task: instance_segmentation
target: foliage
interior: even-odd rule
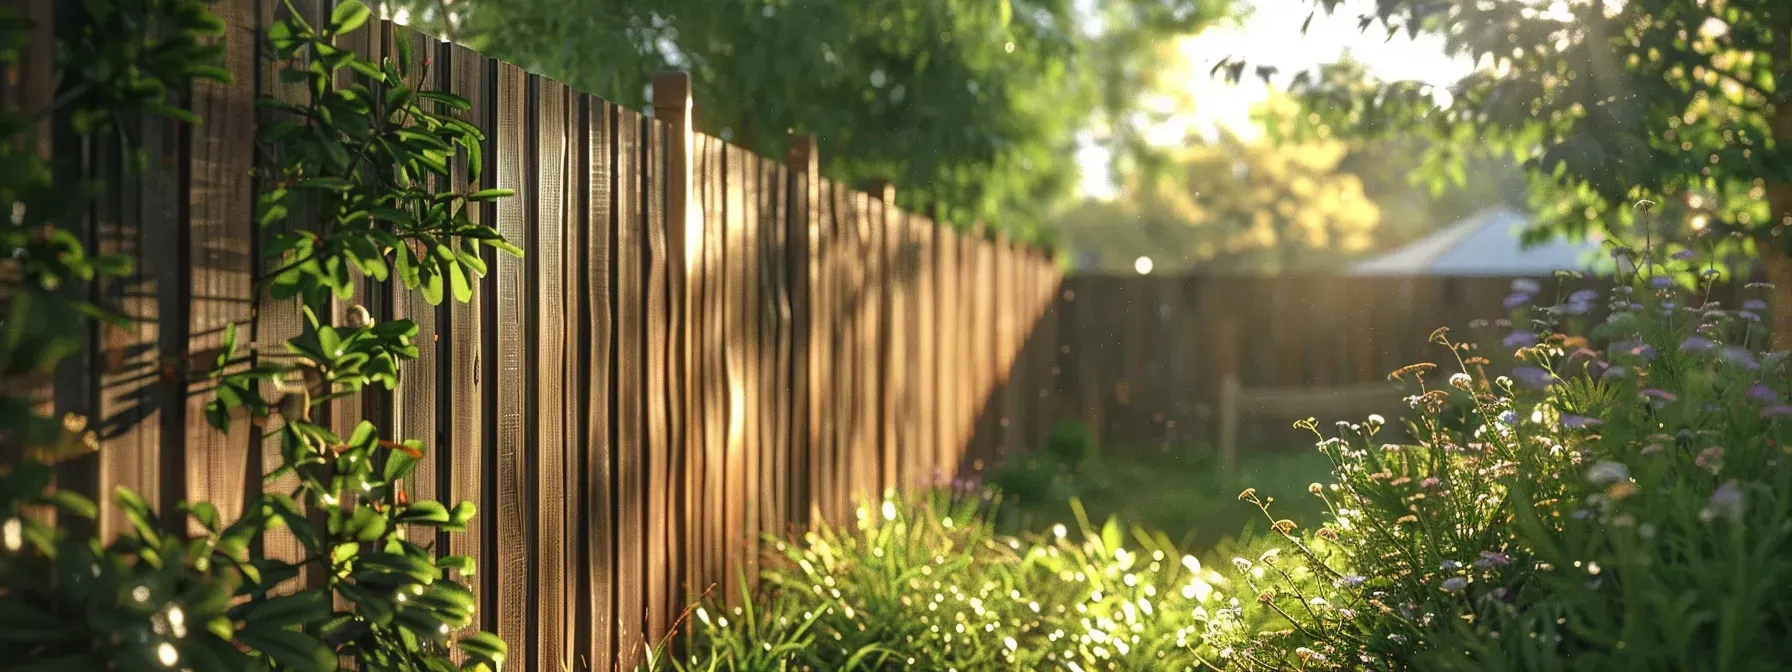
[[[1705,300],[1704,286],[1717,275],[1683,254],[1630,277],[1603,303],[1590,289],[1571,293],[1560,303],[1522,308],[1510,339],[1520,360],[1507,375],[1493,376],[1459,355],[1460,371],[1440,381],[1422,364],[1396,372],[1421,386],[1412,398],[1414,442],[1377,445],[1382,419],[1344,424],[1318,447],[1334,462],[1335,484],[1311,486],[1331,514],[1316,531],[1276,523],[1285,541],[1280,559],[1241,560],[1239,579],[1260,595],[1260,609],[1281,619],[1278,632],[1233,635],[1225,652],[1239,669],[1430,669],[1445,670],[1776,669],[1789,654],[1783,640],[1792,544],[1792,465],[1785,460],[1791,435],[1787,354],[1761,351],[1763,302],[1752,299],[1734,309]],[[1440,422],[1447,388],[1474,394],[1474,422],[1465,426]],[[1537,300],[1537,283],[1520,282],[1512,304]],[[1303,584],[1284,578],[1294,569],[1324,579]],[[1441,330],[1433,338],[1456,354],[1463,350]]]
[[[1253,530],[1246,529],[1257,516],[1239,507],[1231,496],[1247,484],[1284,502],[1281,514],[1303,524],[1317,524],[1325,510],[1316,502],[1303,501],[1306,484],[1329,473],[1329,461],[1309,451],[1279,451],[1270,446],[1241,455],[1236,472],[1219,471],[1210,452],[1197,446],[1165,450],[1137,449],[1104,453],[1072,465],[1041,451],[1014,456],[994,470],[988,482],[1003,500],[995,521],[998,530],[1044,532],[1056,524],[1075,524],[1075,510],[1067,503],[1074,499],[1095,519],[1113,517],[1165,535],[1184,551],[1206,560],[1231,558],[1215,550],[1241,541],[1248,546]]]
[[[728,611],[712,603],[697,612],[694,649],[675,667],[692,670],[826,669],[1189,669],[1201,664],[1209,622],[1231,619],[1237,602],[1225,600],[1223,580],[1191,556],[1179,556],[1164,537],[1135,531],[1136,550],[1129,550],[1121,528],[1112,519],[1099,529],[1080,519],[1080,543],[1061,525],[1049,536],[998,537],[978,508],[978,500],[937,493],[904,503],[886,499],[878,508],[860,507],[855,527],[821,527],[796,546],[772,539],[779,562],[764,572],[761,594]]]
[[[1064,237],[1072,247],[1097,253],[1105,266],[1130,269],[1137,256],[1149,256],[1160,273],[1197,266],[1205,270],[1283,273],[1326,268],[1368,248],[1379,220],[1378,206],[1364,194],[1362,181],[1338,170],[1347,146],[1332,139],[1298,143],[1273,143],[1247,140],[1226,132],[1215,142],[1194,144],[1171,153],[1173,169],[1139,174],[1124,190],[1128,197],[1117,202],[1088,204],[1061,219]]]
[[[1479,145],[1523,159],[1534,188],[1539,227],[1529,237],[1576,236],[1601,227],[1635,247],[1642,247],[1633,202],[1646,198],[1662,204],[1676,226],[1698,224],[1699,231],[1668,234],[1718,262],[1764,250],[1770,259],[1785,259],[1789,244],[1775,229],[1792,215],[1792,165],[1785,153],[1792,134],[1792,110],[1779,83],[1788,63],[1782,43],[1792,26],[1792,6],[1773,0],[1653,0],[1645,2],[1568,1],[1545,6],[1521,2],[1482,3],[1469,0],[1379,0],[1374,14],[1360,18],[1362,28],[1438,36],[1449,54],[1484,66],[1443,93],[1416,82],[1382,81],[1339,70],[1298,75],[1294,89],[1321,123],[1341,133],[1377,136],[1424,134],[1455,147]],[[1311,0],[1317,11],[1334,12],[1342,0]],[[1462,157],[1438,155],[1434,169],[1448,169]],[[1234,60],[1219,65],[1236,76],[1244,65]],[[1792,277],[1776,281],[1792,292]]]
[[[938,217],[964,225],[982,219],[1022,239],[1038,235],[1036,227],[1076,186],[1076,167],[1063,158],[1073,151],[1076,132],[1099,120],[1111,144],[1124,145],[1137,133],[1131,107],[1151,68],[1150,48],[1163,35],[1193,32],[1228,16],[1228,0],[1099,0],[1080,12],[1070,0],[804,2],[797,0],[627,0],[594,5],[584,0],[514,0],[442,3],[432,0],[397,0],[394,5],[411,10],[411,23],[431,25],[476,48],[638,110],[648,102],[643,94],[654,71],[677,69],[693,73],[697,127],[767,156],[782,156],[787,130],[819,137],[824,173],[849,185],[880,177],[897,183],[899,203],[917,213],[938,205]]]
[[[279,117],[259,130],[263,185],[256,214],[259,225],[280,232],[265,249],[283,264],[257,286],[256,315],[264,299],[300,298],[272,308],[303,312],[304,333],[288,341],[284,360],[252,348],[240,355],[234,326],[212,370],[219,383],[206,417],[221,428],[244,417],[279,438],[282,460],[266,477],[269,491],[249,503],[239,521],[224,521],[208,502],[182,504],[196,534],[161,529],[145,501],[123,488],[113,498],[132,526],[108,545],[57,529],[27,509],[52,505],[69,515],[93,517],[94,505],[51,484],[52,460],[94,440],[81,418],[67,418],[59,436],[0,480],[5,545],[0,560],[6,629],[0,648],[9,658],[57,668],[336,669],[340,657],[363,669],[420,670],[491,669],[505,656],[504,644],[490,633],[474,633],[450,644],[450,634],[473,623],[474,594],[456,580],[473,574],[472,561],[406,540],[406,531],[463,530],[474,506],[409,500],[401,483],[422,456],[422,442],[384,440],[373,423],[360,423],[346,439],[311,421],[311,409],[374,384],[395,386],[399,361],[417,356],[416,326],[406,321],[376,322],[360,307],[341,325],[321,321],[335,300],[350,301],[357,283],[351,266],[376,283],[388,280],[390,262],[407,287],[438,303],[448,287],[460,301],[487,265],[480,246],[520,253],[489,228],[470,222],[468,205],[509,195],[499,190],[434,191],[431,180],[450,180],[449,163],[464,150],[476,185],[483,137],[477,129],[447,115],[468,105],[454,96],[416,90],[410,53],[377,64],[331,45],[335,37],[364,27],[372,13],[357,1],[342,0],[325,26],[311,27],[294,12],[267,32],[284,83],[302,85],[305,102],[264,101]],[[73,100],[77,132],[120,128],[125,115],[152,113],[193,121],[164,102],[185,78],[218,76],[219,47],[198,45],[194,37],[222,35],[222,25],[195,2],[139,2],[128,17],[107,2],[85,3],[83,40],[126,25],[179,29],[166,50],[139,43],[98,49],[93,62],[61,63],[65,71],[89,76],[66,79],[59,100]],[[78,345],[79,321],[62,332],[38,322],[13,319],[7,361],[44,369]],[[87,279],[103,269],[23,265],[29,283],[8,297],[15,316],[35,288],[52,291],[64,275]],[[28,259],[49,244],[62,263],[85,260],[78,241],[41,221],[42,236],[15,236]],[[304,557],[285,561],[250,553],[264,531],[287,527],[304,549]],[[33,212],[46,184],[20,178],[5,193]],[[103,314],[65,300],[36,309]],[[149,54],[149,66],[103,60]],[[285,582],[303,576],[310,587],[294,590]],[[35,167],[31,155],[8,156],[15,163]],[[264,388],[282,392],[272,404],[260,394]],[[354,82],[338,85],[341,72],[354,72]]]

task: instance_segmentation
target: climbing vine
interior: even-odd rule
[[[461,582],[474,574],[473,561],[406,538],[407,529],[464,530],[474,506],[410,499],[404,483],[427,449],[421,441],[388,439],[369,421],[340,437],[313,410],[376,385],[395,388],[400,362],[418,357],[417,325],[407,320],[377,321],[353,301],[359,285],[382,286],[394,279],[433,302],[470,299],[472,281],[486,272],[487,249],[521,255],[492,228],[472,222],[472,210],[509,192],[478,188],[484,134],[454,114],[470,108],[464,99],[418,86],[429,74],[400,40],[395,58],[374,60],[335,46],[336,37],[367,28],[372,12],[355,0],[338,1],[327,24],[310,26],[293,7],[266,34],[282,82],[303,89],[302,101],[267,99],[258,137],[256,222],[273,269],[255,286],[254,315],[289,309],[302,315],[302,332],[274,349],[246,343],[233,326],[210,374],[218,384],[204,415],[218,429],[246,420],[282,447],[261,494],[232,522],[206,501],[181,504],[195,531],[164,528],[146,500],[123,488],[112,497],[129,526],[109,542],[75,535],[34,513],[48,508],[73,517],[94,517],[95,503],[53,484],[56,464],[98,445],[84,418],[41,416],[30,393],[45,386],[58,363],[78,350],[91,321],[129,322],[71,285],[132,271],[129,258],[90,255],[67,226],[103,184],[71,185],[29,141],[44,118],[65,118],[75,134],[117,143],[145,166],[128,130],[152,115],[196,123],[177,95],[195,80],[229,81],[221,67],[224,26],[199,0],[86,0],[57,42],[58,95],[46,109],[1,111],[0,193],[14,216],[0,225],[5,253],[5,323],[0,328],[0,433],[27,450],[0,475],[0,656],[41,669],[334,670],[344,658],[360,669],[411,670],[493,669],[503,661],[505,644],[491,633],[472,632],[475,594]],[[29,43],[31,22],[0,7],[0,62],[16,67]],[[263,557],[255,551],[264,532],[287,527],[304,551],[294,560]],[[455,185],[450,165],[466,160],[466,184]]]

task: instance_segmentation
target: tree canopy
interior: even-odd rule
[[[1149,50],[1161,36],[1194,31],[1228,16],[1230,0],[1096,0],[1093,15],[1079,11],[1072,0],[878,0],[393,0],[412,12],[413,22],[445,32],[458,41],[630,107],[643,108],[653,72],[678,68],[693,73],[697,127],[767,155],[780,157],[788,131],[818,136],[826,175],[855,185],[879,177],[897,184],[899,203],[918,212],[936,206],[941,217],[957,223],[983,221],[1022,237],[1039,236],[1042,222],[1072,194],[1079,180],[1073,157],[1077,132],[1093,125],[1115,130],[1105,138],[1127,152],[1134,119],[1129,107],[1148,78]]]
[[[1792,46],[1792,3],[1776,0],[1581,0],[1480,2],[1476,0],[1376,0],[1374,13],[1359,18],[1362,29],[1441,36],[1448,56],[1469,58],[1480,67],[1442,92],[1419,82],[1384,81],[1342,68],[1298,75],[1293,86],[1321,125],[1362,135],[1423,134],[1446,141],[1440,148],[1478,145],[1522,159],[1532,183],[1540,226],[1533,237],[1582,234],[1597,226],[1638,250],[1666,235],[1717,258],[1758,251],[1785,302],[1781,315],[1792,315],[1792,259],[1782,225],[1792,222],[1792,99]],[[1433,169],[1459,171],[1461,156],[1436,156]],[[1311,0],[1316,12],[1335,12],[1342,0]],[[1776,328],[1776,347],[1792,346],[1792,330]],[[1233,60],[1218,67],[1237,77],[1246,65]]]

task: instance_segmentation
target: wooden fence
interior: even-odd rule
[[[1244,390],[1352,387],[1351,395],[1372,403],[1314,404],[1314,408],[1291,412],[1266,397],[1311,397],[1307,394],[1244,395],[1244,415],[1255,418],[1239,428],[1241,451],[1281,449],[1302,445],[1312,434],[1290,429],[1291,422],[1313,415],[1323,422],[1360,419],[1370,411],[1394,417],[1403,388],[1386,382],[1390,371],[1417,362],[1437,362],[1445,375],[1457,370],[1448,350],[1427,340],[1435,329],[1448,326],[1453,340],[1475,344],[1475,353],[1503,366],[1511,353],[1499,343],[1513,328],[1504,322],[1513,313],[1501,304],[1513,291],[1513,277],[1313,277],[1137,276],[1078,275],[1066,279],[1050,317],[1064,345],[1057,364],[1064,372],[1044,419],[1080,419],[1100,435],[1104,449],[1190,451],[1219,439],[1223,379],[1233,374]],[[1577,289],[1610,290],[1610,280],[1531,278],[1544,286],[1543,302]],[[1746,298],[1766,298],[1737,281],[1713,288],[1712,298],[1734,309]],[[1378,382],[1387,385],[1382,404],[1360,393]]]
[[[430,305],[414,294],[370,285],[359,299],[377,316],[416,320],[423,354],[403,369],[399,389],[334,403],[326,417],[339,430],[366,418],[429,447],[412,483],[413,496],[474,501],[481,511],[469,531],[440,538],[447,551],[476,557],[480,618],[511,645],[507,670],[607,670],[632,666],[696,593],[738,597],[737,568],[755,576],[757,535],[852,519],[852,498],[899,486],[938,482],[1034,440],[1051,353],[1023,346],[1058,289],[1050,253],[901,212],[885,187],[866,194],[819,177],[813,139],[794,138],[787,160],[772,161],[691,130],[688,78],[662,77],[651,118],[461,48],[386,23],[338,38],[340,45],[368,55],[392,54],[399,39],[433,62],[423,88],[450,91],[474,102],[467,119],[489,134],[485,184],[518,191],[476,214],[528,252],[525,258],[494,257],[470,304]],[[300,328],[292,305],[273,304],[253,319],[250,289],[273,265],[260,258],[252,173],[259,96],[290,96],[257,46],[282,2],[226,0],[213,6],[228,24],[228,66],[236,85],[196,85],[189,95],[204,125],[149,124],[139,129],[158,171],[112,182],[81,224],[94,247],[139,258],[136,275],[92,290],[142,319],[135,327],[100,330],[57,382],[57,409],[100,418],[102,451],[65,469],[60,484],[95,494],[126,486],[146,495],[173,522],[179,500],[212,500],[227,519],[239,515],[279,452],[244,421],[221,434],[205,424],[209,368],[233,323],[267,353]],[[121,176],[116,150],[103,144],[52,148],[94,174]],[[293,1],[314,25],[330,14],[327,0]],[[261,551],[276,557],[297,553],[294,540],[270,535]],[[25,2],[45,27],[62,2]],[[34,59],[23,82],[41,86],[47,61]],[[124,522],[110,510],[101,516],[102,533],[116,532]]]

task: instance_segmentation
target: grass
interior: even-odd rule
[[[1331,461],[1308,446],[1291,450],[1267,451],[1241,457],[1238,471],[1225,474],[1197,453],[1140,452],[1121,455],[1095,454],[1079,465],[1067,466],[1046,456],[1027,456],[994,474],[991,483],[1006,493],[998,522],[1004,530],[1042,532],[1060,524],[1075,527],[1069,499],[1078,499],[1094,521],[1111,517],[1167,535],[1181,550],[1201,555],[1242,535],[1248,526],[1261,532],[1268,525],[1259,509],[1236,499],[1244,487],[1256,488],[1260,496],[1275,497],[1277,515],[1305,526],[1319,523],[1324,505],[1306,491],[1312,482],[1329,482]]]

